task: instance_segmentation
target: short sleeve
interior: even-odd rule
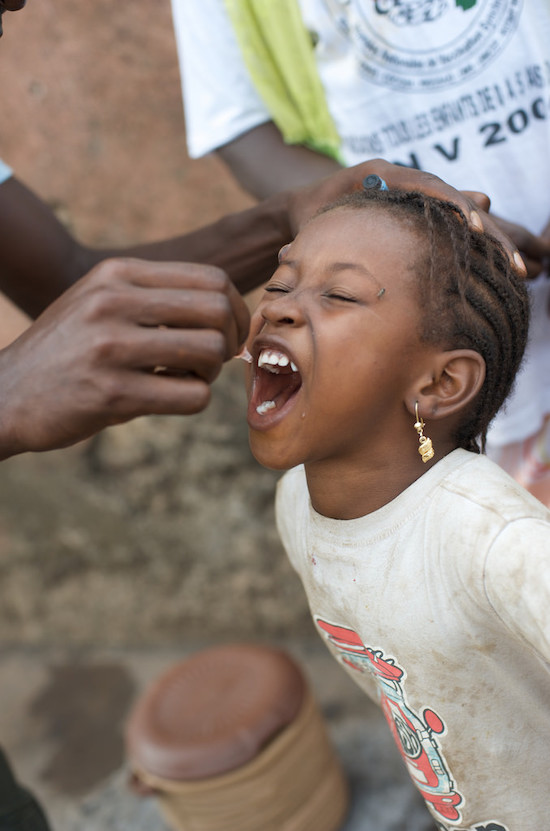
[[[2,183],[13,175],[11,168],[7,165],[0,159],[0,184]]]
[[[172,0],[172,12],[181,74],[188,149],[191,157],[199,157],[225,144],[253,128],[270,120],[269,113],[255,89],[245,65],[227,13],[222,0]]]
[[[514,634],[532,647],[544,661],[550,662],[550,520],[527,518],[509,523],[493,543],[486,559],[485,570],[485,585],[488,598],[493,608],[505,624]]]

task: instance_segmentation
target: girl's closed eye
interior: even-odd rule
[[[347,290],[338,288],[339,289],[333,289],[325,292],[323,296],[332,300],[343,301],[343,302],[354,303],[358,302],[357,298],[348,291]]]
[[[285,284],[278,282],[271,282],[265,286],[265,292],[270,293],[287,293],[291,291],[291,287]]]

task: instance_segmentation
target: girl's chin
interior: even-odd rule
[[[286,442],[282,448],[280,443],[272,441],[263,433],[259,433],[251,429],[249,431],[249,442],[252,454],[258,462],[262,466],[272,470],[283,471],[290,469],[300,463],[298,459],[295,461],[289,451],[288,445]]]

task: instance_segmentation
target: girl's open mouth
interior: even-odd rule
[[[296,365],[290,357],[283,351],[277,348],[262,348],[259,353],[257,358],[252,367],[252,382],[248,410],[248,420],[252,427],[267,427],[284,415],[288,405],[294,397],[302,385],[302,378]]]

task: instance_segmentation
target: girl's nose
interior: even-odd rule
[[[303,311],[296,295],[287,293],[265,302],[261,311],[264,320],[274,325],[299,325],[303,320]]]

